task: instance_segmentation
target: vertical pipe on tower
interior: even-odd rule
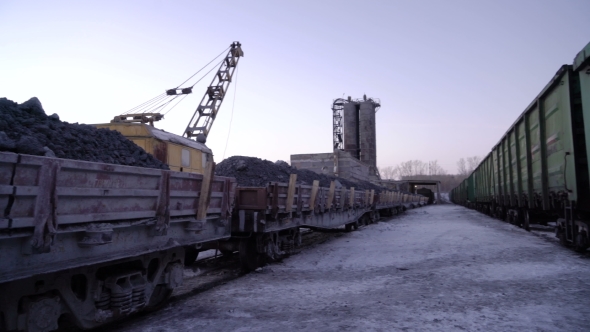
[[[371,100],[367,101],[360,102],[359,115],[359,130],[360,160],[372,167],[376,171],[376,131],[375,114],[376,104]]]
[[[359,157],[359,142],[358,140],[359,136],[358,107],[358,103],[354,102],[349,102],[344,104],[343,111],[343,139],[344,151],[348,152],[354,157],[358,159]]]

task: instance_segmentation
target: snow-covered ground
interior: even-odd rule
[[[111,328],[129,331],[455,331],[590,331],[590,261],[552,242],[518,228],[462,207],[448,204],[416,209],[396,218],[349,233],[255,272],[189,298],[174,302],[160,311]]]

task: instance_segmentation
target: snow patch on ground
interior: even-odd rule
[[[422,331],[588,331],[590,311],[590,262],[572,252],[525,231],[471,210],[452,205],[438,205],[412,210],[389,221],[377,223],[311,248],[271,266],[185,300],[175,302],[165,310],[153,314],[125,329],[131,331],[167,331],[190,330],[223,331],[384,331],[399,330]]]

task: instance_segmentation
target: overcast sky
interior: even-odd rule
[[[63,121],[85,123],[106,123],[116,116],[182,82],[235,41],[241,41],[245,55],[207,141],[218,163],[226,156],[244,155],[273,160],[288,160],[291,154],[332,152],[332,100],[343,96],[380,98],[382,106],[377,115],[377,163],[382,167],[413,159],[438,161],[448,172],[455,173],[458,158],[486,154],[562,65],[571,63],[574,57],[590,40],[590,0],[511,0],[321,1],[0,1],[0,96],[21,103],[34,96],[39,98],[48,114],[58,113]],[[207,78],[195,87],[194,93],[156,124],[159,128],[181,135],[211,79]]]

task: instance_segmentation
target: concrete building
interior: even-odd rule
[[[376,142],[376,112],[380,106],[380,102],[376,99],[364,97],[355,101],[349,97],[345,99],[336,99],[333,104],[333,127],[334,133],[333,152],[329,153],[291,155],[291,165],[301,169],[308,169],[320,173],[339,176],[351,180],[375,181],[380,180],[377,167]]]
[[[355,181],[361,180],[364,181],[368,181],[372,179],[370,176],[370,166],[355,158],[349,153],[345,151],[337,150],[332,153],[306,154],[296,154],[290,156],[291,165],[299,169],[308,169],[320,174],[336,175],[340,177]]]
[[[418,179],[414,180],[403,180],[399,181],[391,180],[384,180],[374,181],[378,184],[389,189],[394,190],[408,192],[415,194],[424,194],[418,191],[422,189],[426,189],[430,190],[435,194],[436,204],[441,204],[442,202],[441,198],[440,191],[441,182],[437,180],[433,180],[423,179],[419,180]]]

